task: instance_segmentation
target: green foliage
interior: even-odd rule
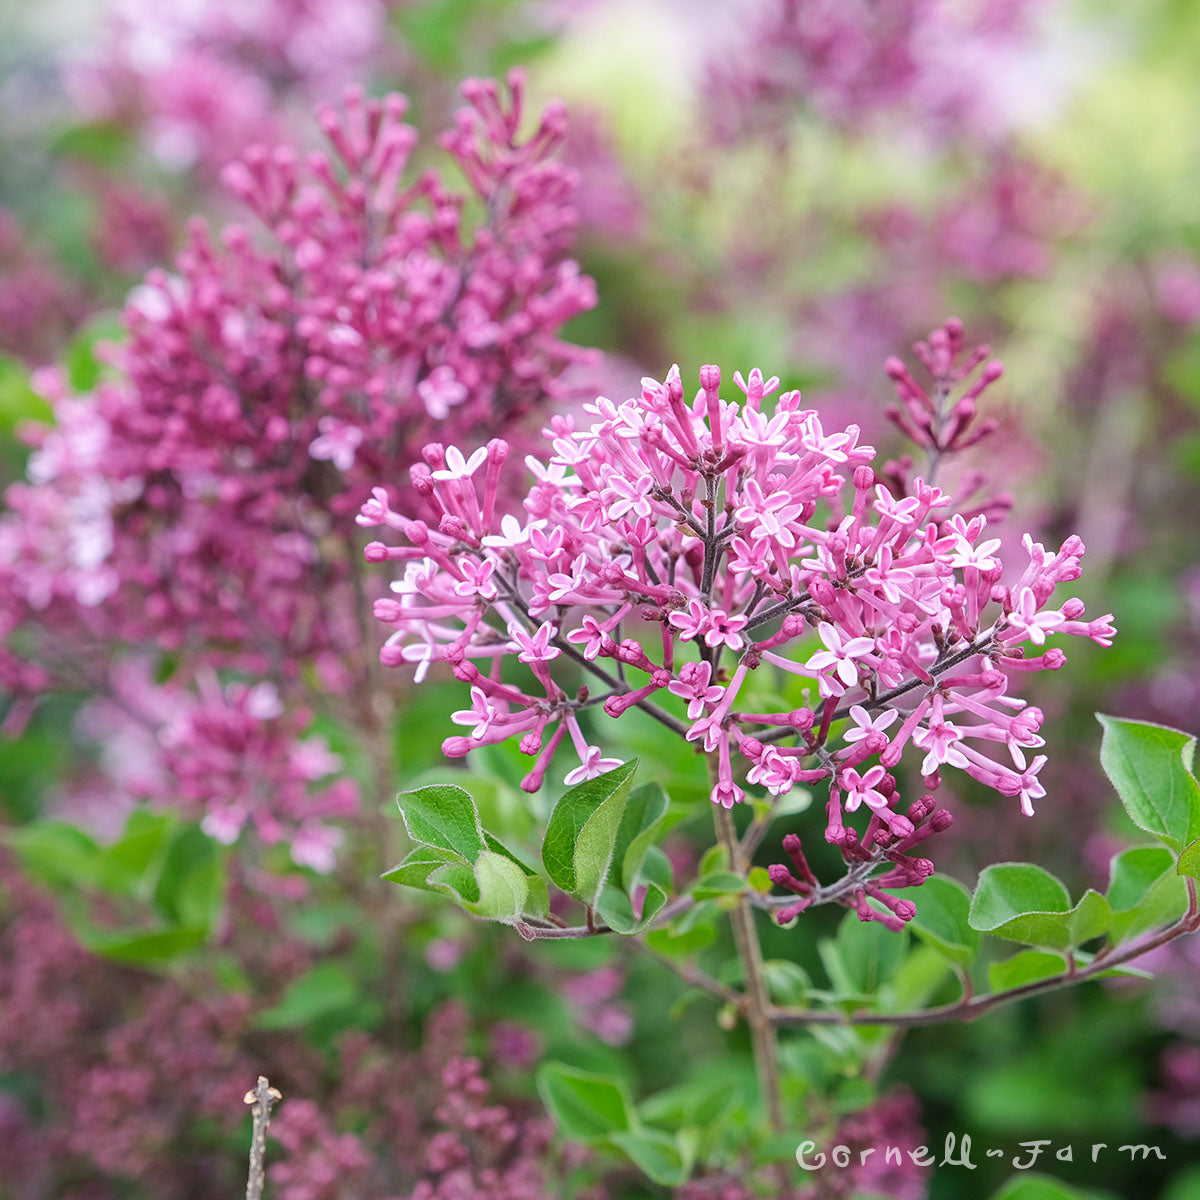
[[[980,934],[970,923],[971,894],[964,886],[948,876],[934,875],[917,888],[897,889],[895,894],[911,900],[916,906],[917,912],[908,927],[919,938],[935,948],[950,961],[961,968],[969,968],[979,953]]]
[[[1076,1189],[1050,1177],[1038,1174],[1023,1174],[1015,1177],[994,1195],[993,1200],[1090,1200],[1093,1194]]]
[[[1173,922],[1183,915],[1187,905],[1186,886],[1176,873],[1174,856],[1164,846],[1146,845],[1126,849],[1113,857],[1110,863],[1110,879],[1107,898],[1113,917],[1110,936],[1114,944],[1127,941],[1152,928]]]
[[[1104,730],[1101,749],[1101,764],[1117,792],[1131,820],[1141,829],[1156,836],[1177,853],[1200,836],[1200,787],[1191,771],[1197,739],[1180,731],[1159,725],[1125,720],[1096,714]]]
[[[539,1070],[537,1083],[543,1100],[563,1133],[586,1144],[614,1149],[622,1153],[653,1181],[665,1186],[677,1186],[685,1182],[691,1172],[697,1147],[695,1130],[686,1128],[674,1133],[643,1125],[623,1086],[615,1079],[571,1068],[561,1063],[548,1062]]]
[[[968,917],[972,928],[1011,940],[1058,949],[1077,946],[1106,932],[1112,919],[1107,900],[1091,889],[1072,908],[1069,893],[1060,881],[1042,868],[1029,863],[1003,863],[988,867],[981,874]]]
[[[402,885],[446,895],[471,914],[486,919],[516,925],[522,918],[542,916],[548,911],[548,894],[544,880],[482,827],[475,801],[469,793],[454,784],[433,784],[403,794],[397,799],[406,829],[418,846],[399,864],[384,874],[382,878]]]
[[[590,906],[594,906],[610,870],[624,825],[624,816],[637,763],[636,758],[608,772],[570,788],[559,800],[550,817],[542,847],[542,858],[551,879],[559,888]]]
[[[223,850],[195,825],[168,814],[134,810],[120,838],[105,846],[77,827],[58,821],[39,821],[12,830],[7,838],[27,874],[56,894],[73,931],[83,945],[99,955],[132,965],[161,966],[183,957],[209,941],[223,910],[226,876]]]
[[[0,432],[10,436],[23,421],[34,421],[45,424],[51,422],[51,411],[48,404],[32,388],[28,368],[18,360],[6,354],[0,354]]]

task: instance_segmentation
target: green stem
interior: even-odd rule
[[[731,914],[735,942],[745,975],[744,1011],[750,1031],[759,1084],[772,1132],[781,1133],[786,1130],[780,1088],[777,1035],[771,1017],[771,1007],[753,909],[747,896],[743,892]],[[749,866],[742,852],[730,812],[722,807],[713,806],[718,837],[728,856],[730,869],[744,876]]]

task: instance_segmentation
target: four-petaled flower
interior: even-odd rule
[[[826,678],[831,667],[846,688],[857,685],[860,677],[860,660],[870,659],[875,648],[874,639],[865,637],[846,637],[834,626],[828,622],[819,622],[818,633],[826,648],[813,654],[807,661],[806,666]],[[868,661],[865,666],[872,666],[872,662]],[[840,690],[832,694],[841,694]]]
[[[472,708],[451,713],[451,720],[457,725],[473,726],[471,737],[477,740],[486,737],[492,725],[500,714],[483,690],[476,686],[471,686]]]
[[[843,768],[839,775],[839,781],[846,794],[844,805],[847,812],[856,811],[860,804],[866,804],[868,808],[877,810],[887,808],[887,798],[875,789],[887,773],[882,765],[875,764],[862,775],[853,768]]]
[[[873,732],[881,732],[887,730],[898,718],[898,711],[894,709],[884,709],[873,719],[866,709],[859,705],[852,705],[849,712],[853,725],[844,732],[843,739],[846,743],[853,743],[861,740]]]
[[[560,656],[561,649],[551,644],[551,639],[555,637],[556,631],[551,623],[544,621],[531,636],[520,627],[514,624],[509,627],[510,640],[508,647],[510,651],[519,651],[518,660],[528,664],[549,662]]]
[[[621,760],[614,758],[603,758],[599,747],[588,745],[581,756],[582,760],[579,766],[571,770],[564,778],[564,782],[567,786],[571,786],[604,773],[621,765]]]
[[[968,759],[955,744],[963,739],[963,731],[943,717],[943,699],[939,694],[934,697],[925,727],[917,729],[913,734],[913,743],[927,752],[922,764],[922,774],[926,776],[932,775],[940,765],[945,764],[961,768],[968,767]]]
[[[449,446],[445,454],[445,467],[432,472],[432,479],[441,481],[464,480],[469,479],[487,459],[487,447],[479,447],[466,459],[458,446]]]

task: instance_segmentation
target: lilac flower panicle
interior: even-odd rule
[[[566,125],[560,103],[527,121],[523,74],[514,70],[505,87],[474,79],[462,87],[467,102],[441,140],[441,155],[468,183],[457,191],[432,167],[416,174],[408,166],[418,140],[399,94],[371,100],[352,88],[340,108],[322,107],[317,117],[329,149],[305,156],[293,147],[252,145],[223,172],[229,189],[257,219],[257,230],[231,224],[217,234],[196,222],[172,272],[153,270],[126,302],[127,342],[106,350],[108,373],[91,396],[73,396],[62,369],[45,367],[33,380],[54,411],[56,426],[35,431],[28,480],[9,487],[0,526],[0,687],[29,700],[55,687],[119,693],[121,657],[165,653],[179,663],[157,696],[148,670],[127,707],[141,715],[163,756],[162,800],[191,802],[214,835],[229,840],[248,822],[270,841],[289,839],[297,862],[327,870],[338,837],[325,818],[347,810],[345,789],[315,789],[286,759],[304,733],[300,717],[314,676],[324,697],[354,696],[370,668],[360,621],[362,570],[358,548],[335,533],[337,517],[364,504],[376,479],[397,474],[417,445],[504,428],[516,440],[528,413],[571,392],[562,374],[590,354],[560,340],[562,324],[594,303],[594,286],[569,257],[577,179],[554,158]],[[453,446],[413,488],[466,488],[473,471],[494,482],[507,449],[498,444],[465,457]],[[286,713],[268,721],[207,676],[234,671],[252,689],[269,679]],[[463,602],[492,596],[489,564],[457,581]],[[494,506],[454,518],[491,521]],[[380,492],[379,506],[400,502],[401,492]]]
[[[1072,536],[1055,552],[1025,536],[1020,562],[1003,563],[985,513],[957,514],[951,496],[918,475],[904,492],[875,472],[875,449],[861,443],[858,426],[830,432],[792,390],[765,407],[780,381],[736,374],[737,401],[720,396],[721,372],[710,365],[689,402],[677,368],[621,404],[600,396],[585,408],[583,424],[558,415],[543,432],[549,443],[519,517],[498,511],[499,472],[483,469],[503,456],[494,441],[482,455],[431,445],[413,475],[421,516],[394,511],[378,489],[357,519],[402,533],[405,546],[372,545],[370,559],[395,562],[403,573],[375,614],[393,630],[380,655],[386,665],[416,664],[419,678],[440,661],[471,689],[473,709],[455,717],[469,732],[446,740],[444,751],[454,757],[515,736],[534,762],[522,786],[536,791],[561,747],[569,743],[579,764],[564,773],[564,783],[590,777],[612,765],[584,732],[581,711],[598,708],[615,720],[635,705],[705,751],[714,763],[713,801],[728,808],[743,800],[745,780],[776,795],[819,780],[829,784],[826,837],[850,856],[888,854],[894,865],[870,894],[853,898],[864,918],[904,923],[912,907],[881,889],[919,883],[933,868],[906,852],[948,822],[930,798],[945,771],[960,771],[1032,812],[1041,789],[1041,713],[1014,692],[1025,672],[1060,668],[1065,656],[1046,639],[1074,634],[1107,646],[1115,632],[1109,615],[1089,621],[1075,598],[1053,607],[1055,589],[1079,577],[1083,543]],[[932,376],[963,393],[954,403],[935,404],[900,363],[887,366],[908,399],[938,421],[922,423],[931,455],[953,450],[973,416],[976,397],[1001,373],[982,348],[961,357],[961,325],[950,321],[917,348]],[[805,680],[805,703],[788,712],[754,712],[752,681],[763,670]],[[906,754],[924,777],[924,795],[904,815],[895,769]],[[516,650],[529,671],[523,683],[502,680],[501,663]],[[686,721],[662,704],[668,695],[687,702]],[[859,811],[870,815],[861,835],[844,818]],[[580,668],[592,678],[581,691],[565,681]]]

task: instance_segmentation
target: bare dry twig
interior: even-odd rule
[[[271,1086],[266,1076],[259,1076],[255,1088],[245,1093],[244,1102],[252,1107],[253,1128],[249,1159],[249,1167],[246,1200],[261,1200],[265,1181],[265,1158],[266,1136],[273,1107],[282,1097],[281,1092]]]

